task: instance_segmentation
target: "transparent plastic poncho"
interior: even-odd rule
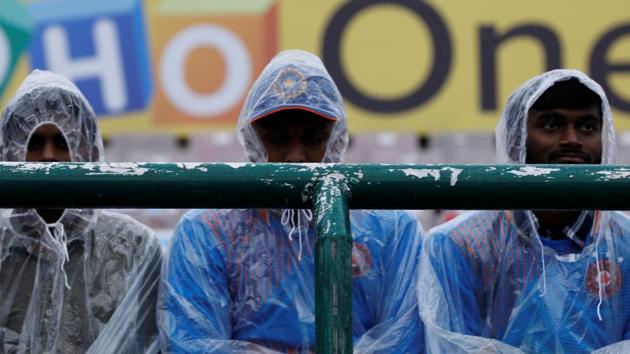
[[[421,315],[426,327],[427,348],[430,352],[469,353],[587,353],[598,349],[615,351],[625,346],[623,340],[630,338],[630,253],[630,220],[620,212],[598,211],[581,211],[578,230],[585,236],[583,247],[566,247],[571,241],[545,238],[539,234],[536,217],[532,211],[478,211],[465,214],[430,231],[424,244],[419,278],[418,295]],[[496,131],[498,161],[505,163],[523,164],[526,160],[527,115],[534,102],[556,82],[575,78],[601,97],[602,103],[602,163],[609,164],[615,161],[615,137],[609,104],[601,87],[582,73],[574,70],[554,70],[533,78],[517,89],[509,99]]]
[[[157,350],[157,331],[155,323],[155,305],[161,260],[161,253],[157,239],[150,230],[131,218],[120,214],[89,209],[66,209],[58,221],[48,225],[35,209],[2,210],[0,217],[0,353],[138,353]],[[73,83],[60,76],[49,72],[36,70],[25,79],[12,101],[4,111],[0,134],[2,140],[0,147],[2,161],[24,162],[30,137],[37,128],[45,124],[55,124],[65,137],[73,162],[99,162],[103,157],[102,143],[92,108]]]
[[[193,210],[182,218],[171,241],[168,259],[163,270],[158,311],[162,352],[193,353],[309,353],[315,351],[315,263],[314,259],[315,231],[310,210],[235,209],[231,210]],[[419,319],[414,287],[421,242],[421,229],[418,222],[410,213],[399,211],[356,211],[350,213],[354,243],[352,252],[353,268],[353,316],[352,331],[355,353],[416,353],[422,351],[422,329]],[[302,51],[286,51],[277,55],[264,70],[251,90],[238,124],[238,131],[245,151],[251,161],[267,161],[266,152],[251,124],[251,119],[280,108],[301,105],[336,119],[324,160],[330,162],[340,161],[347,144],[346,118],[341,97],[318,57]],[[297,94],[279,93],[275,80],[282,77],[284,69],[302,76],[305,90]]]

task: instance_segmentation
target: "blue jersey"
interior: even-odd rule
[[[193,211],[185,215],[176,229],[163,277],[159,310],[163,348],[167,351],[192,353],[251,351],[267,348],[282,352],[309,352],[315,348],[314,313],[314,249],[315,231],[307,224],[289,238],[289,228],[281,223],[280,216],[274,212],[253,209],[249,210],[227,210]],[[421,233],[418,221],[406,211],[350,211],[354,244],[352,254],[353,276],[353,339],[356,347],[369,352],[404,353],[421,352],[423,335],[415,295],[416,270],[420,255]]]
[[[617,212],[596,212],[583,250],[576,253],[571,240],[555,241],[533,237],[514,217],[515,213],[503,211],[486,211],[466,214],[431,231],[425,243],[420,281],[432,286],[431,293],[439,295],[432,299],[420,298],[422,317],[430,328],[429,321],[438,328],[432,347],[438,351],[455,348],[467,351],[488,345],[478,338],[460,336],[462,334],[495,339],[527,352],[546,353],[571,353],[586,352],[630,338],[630,235],[630,223],[627,217]],[[429,342],[433,333],[428,333]]]

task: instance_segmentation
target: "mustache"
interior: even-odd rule
[[[589,154],[585,152],[580,149],[562,149],[554,151],[549,154],[549,159],[552,160],[559,159],[565,157],[571,157],[575,158],[575,157],[583,159],[584,163],[588,164],[592,163],[592,158]]]

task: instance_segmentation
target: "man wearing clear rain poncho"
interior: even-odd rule
[[[162,349],[166,352],[197,353],[309,353],[315,349],[314,318],[314,249],[315,231],[311,221],[311,210],[193,210],[184,216],[177,227],[163,274],[158,311]],[[340,162],[347,146],[348,137],[345,113],[341,96],[319,58],[307,52],[293,50],[280,53],[268,64],[250,92],[238,122],[238,138],[251,162]],[[419,224],[409,213],[397,211],[351,211],[353,246],[353,337],[355,353],[414,353],[422,351],[422,331],[415,298],[416,265],[419,260],[421,237]]]
[[[161,253],[157,239],[149,229],[129,217],[114,213],[88,209],[13,209],[1,211],[0,220],[0,353],[140,353],[157,349],[157,330],[155,324],[155,307],[161,262]],[[27,77],[4,112],[0,134],[2,138],[0,149],[2,161],[50,161],[97,162],[103,158],[102,143],[92,108],[74,84],[60,76],[49,72],[37,70]]]
[[[630,220],[619,212],[597,211],[482,211],[468,213],[432,230],[424,242],[418,288],[421,315],[426,327],[427,348],[432,352],[497,352],[566,353],[589,352],[601,348],[618,352],[630,336]],[[612,164],[615,157],[615,137],[609,104],[601,87],[581,72],[570,70],[554,70],[531,79],[511,95],[497,128],[497,152],[500,162],[522,164],[577,163]],[[528,171],[537,172],[532,165]]]

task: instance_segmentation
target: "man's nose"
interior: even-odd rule
[[[52,141],[47,141],[44,146],[42,152],[42,160],[44,161],[48,161],[52,162],[57,161],[57,157],[55,151],[55,147]]]
[[[579,137],[578,130],[573,126],[568,126],[564,131],[561,138],[561,145],[581,146],[582,144]]]
[[[285,162],[292,163],[303,163],[307,162],[305,149],[302,143],[297,142],[292,144],[291,145],[288,152],[288,153],[286,157]]]

